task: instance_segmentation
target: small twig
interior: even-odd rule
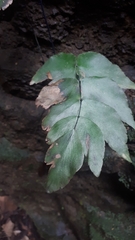
[[[43,15],[47,28],[50,40],[52,48],[52,49],[53,54],[55,54],[55,50],[52,38],[49,26],[47,20],[45,12],[43,5],[43,4],[42,0],[40,0],[40,4]]]

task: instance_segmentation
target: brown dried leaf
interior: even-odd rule
[[[11,212],[17,209],[17,207],[13,200],[9,197],[7,196],[0,196],[0,214],[3,214],[5,212]]]
[[[63,95],[60,91],[59,87],[57,86],[58,84],[59,83],[48,86],[43,87],[38,96],[36,100],[36,104],[37,106],[41,105],[43,108],[47,109],[51,106],[59,103],[65,100]]]
[[[19,240],[28,240],[30,239],[26,236],[24,236],[24,237]]]
[[[10,238],[11,237],[13,232],[14,224],[9,218],[6,223],[2,225],[2,228],[8,238]]]

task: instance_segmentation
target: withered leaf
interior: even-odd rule
[[[10,197],[6,196],[0,196],[0,214],[3,214],[5,212],[11,212],[15,210],[16,210],[17,206],[15,203]]]
[[[60,91],[60,88],[55,84],[56,85],[52,85],[43,87],[38,96],[36,100],[36,104],[37,106],[41,105],[43,108],[47,109],[51,106],[59,103],[65,100],[63,95]]]
[[[8,238],[10,238],[11,237],[13,232],[14,224],[9,218],[6,223],[2,225],[2,228]]]

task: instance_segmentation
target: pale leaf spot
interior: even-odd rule
[[[54,145],[53,143],[49,148],[48,150],[52,149]]]
[[[85,73],[84,72],[80,72],[81,77],[85,78]]]
[[[49,132],[51,128],[48,126],[46,127],[42,126],[42,129],[45,131]]]
[[[46,72],[48,73],[46,74],[48,79],[52,80],[53,79],[51,73],[50,72]]]
[[[61,158],[61,155],[60,154],[56,154],[55,158],[57,159]]]
[[[47,165],[51,165],[50,168],[51,170],[51,168],[55,168],[55,164],[54,160],[48,163],[45,164]]]

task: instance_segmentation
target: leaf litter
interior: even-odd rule
[[[26,213],[25,211],[17,207],[16,203],[14,201],[11,197],[7,196],[0,196],[0,224],[2,232],[0,232],[0,237],[8,240],[41,240],[41,238],[38,233],[32,221]]]

